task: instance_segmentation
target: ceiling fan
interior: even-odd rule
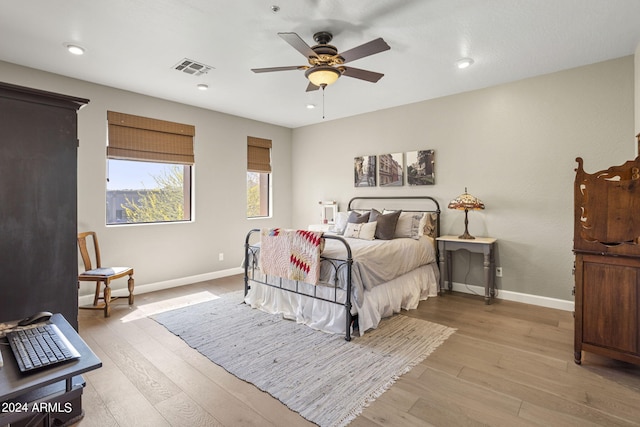
[[[304,70],[309,83],[306,92],[314,91],[332,84],[342,75],[375,83],[385,75],[383,74],[343,65],[349,62],[388,50],[391,48],[381,37],[339,54],[336,47],[329,44],[333,37],[330,32],[322,31],[313,35],[317,45],[310,47],[298,34],[291,32],[278,33],[279,36],[307,58],[310,65],[263,68],[251,69],[256,73],[293,70]]]

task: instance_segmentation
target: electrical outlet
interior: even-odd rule
[[[501,277],[503,276],[503,272],[502,267],[496,267],[496,277]]]
[[[224,253],[219,253],[219,261],[223,261],[224,259]]]

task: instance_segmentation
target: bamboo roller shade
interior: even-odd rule
[[[190,165],[194,164],[193,136],[195,135],[195,126],[108,111],[107,114],[108,118],[109,144],[107,148],[107,157],[113,159],[149,161]]]
[[[272,147],[272,141],[265,139],[253,137],[247,137],[247,170],[251,172],[267,173],[271,173],[270,156],[270,151]]]

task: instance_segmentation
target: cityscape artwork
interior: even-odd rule
[[[404,185],[404,170],[403,153],[395,153],[391,154],[382,154],[378,156],[378,164],[379,186],[400,186]]]
[[[377,185],[376,174],[376,155],[370,156],[362,156],[354,158],[354,183],[355,187],[374,187]]]
[[[435,162],[435,154],[433,149],[429,150],[421,150],[409,152],[406,153],[407,173],[407,181],[408,185],[435,185],[435,172],[434,168]]]

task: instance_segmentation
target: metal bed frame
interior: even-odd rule
[[[351,313],[352,268],[353,262],[352,252],[349,243],[341,236],[329,234],[324,234],[322,238],[340,241],[346,249],[346,259],[339,259],[321,256],[321,265],[328,263],[335,272],[335,284],[329,284],[333,290],[331,299],[317,295],[318,286],[314,287],[312,295],[299,289],[299,282],[295,281],[295,289],[284,288],[282,277],[274,283],[269,283],[266,275],[264,281],[255,278],[258,268],[257,255],[259,247],[251,244],[252,236],[259,233],[261,229],[252,229],[247,234],[245,240],[244,285],[244,295],[246,296],[250,289],[251,281],[292,293],[323,301],[330,303],[344,306],[346,315],[345,340],[351,341],[351,327],[355,317]],[[349,201],[347,211],[356,210],[366,210],[371,208],[353,208],[354,204],[361,200],[429,200],[435,205],[436,209],[401,209],[405,212],[432,212],[437,214],[436,225],[436,236],[440,236],[440,207],[438,201],[430,196],[413,196],[363,197],[354,197]],[[338,301],[338,289],[342,289],[338,286],[338,271],[343,268],[347,268],[346,275],[345,298],[344,302]],[[439,256],[436,252],[436,261]]]

